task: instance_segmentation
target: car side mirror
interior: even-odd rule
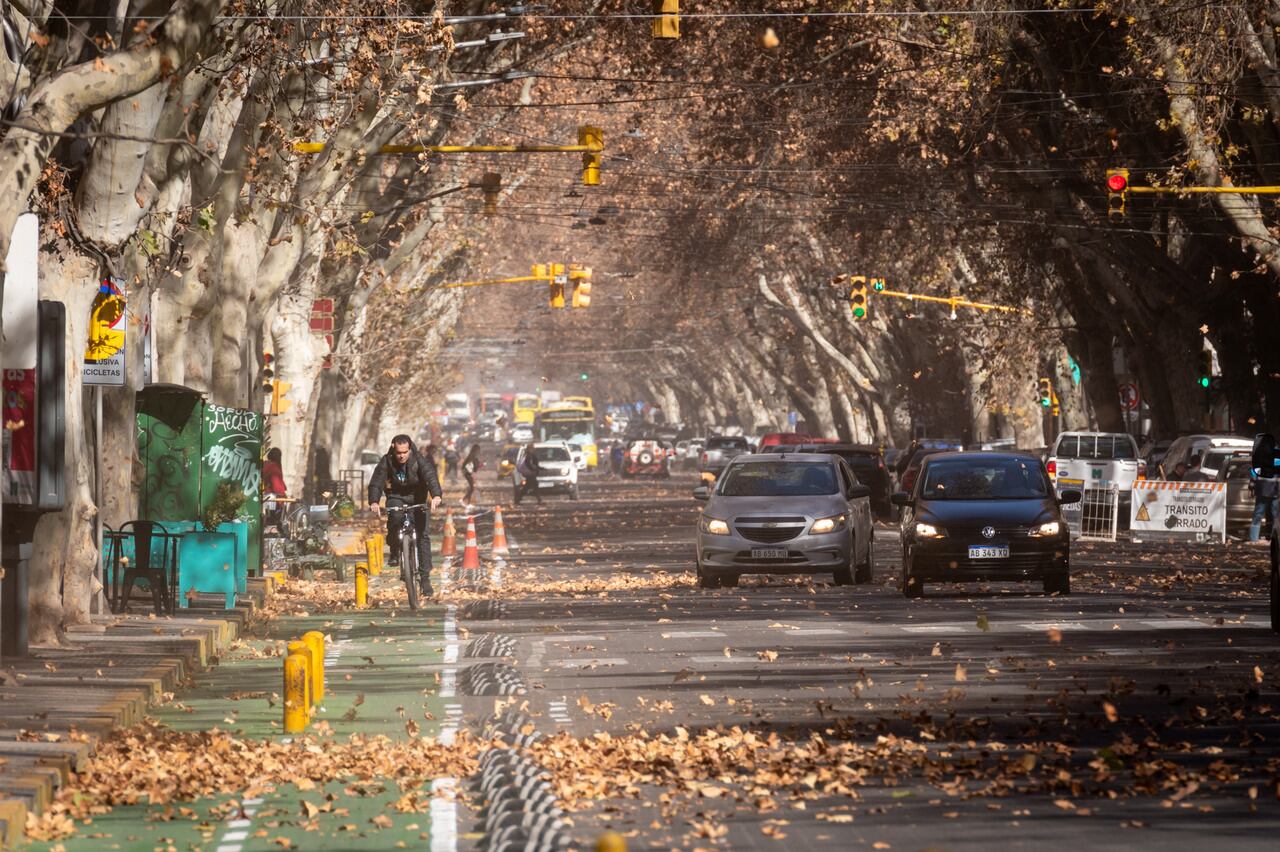
[[[850,485],[847,492],[848,499],[856,499],[871,496],[871,489],[867,486],[859,483]]]
[[[1081,491],[1077,489],[1066,489],[1061,492],[1057,502],[1061,505],[1067,505],[1082,503],[1083,496]]]
[[[896,492],[891,495],[890,501],[894,506],[905,507],[912,505],[912,501],[909,493],[905,492]]]
[[[694,488],[692,492],[694,499],[702,501],[706,501],[710,499],[710,488],[706,485],[701,485]]]

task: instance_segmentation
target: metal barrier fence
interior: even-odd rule
[[[1083,540],[1106,541],[1115,542],[1118,530],[1119,490],[1115,485],[1104,488],[1088,488],[1082,490],[1083,498],[1080,503],[1062,507],[1062,513],[1073,538]]]

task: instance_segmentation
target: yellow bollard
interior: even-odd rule
[[[313,705],[318,706],[322,704],[325,696],[325,676],[324,667],[325,637],[321,632],[313,630],[303,634],[302,641],[311,650],[314,666],[311,672],[310,687],[311,700]]]
[[[367,562],[368,569],[371,576],[378,576],[381,572],[381,568],[379,564],[379,554],[378,549],[380,545],[380,537],[376,535],[370,537],[366,540]]]
[[[367,607],[368,591],[368,577],[369,573],[367,564],[362,562],[356,564],[355,575],[355,602],[356,608],[361,609]]]
[[[284,733],[299,733],[305,730],[309,721],[308,701],[309,697],[308,658],[306,650],[301,642],[289,643],[287,656],[284,661]]]
[[[596,844],[596,848],[597,852],[626,852],[627,847],[625,839],[623,836],[615,832],[607,832],[600,836]]]
[[[375,551],[377,567],[376,575],[380,575],[385,567],[385,552],[386,540],[385,535],[380,533],[376,535],[376,547]]]

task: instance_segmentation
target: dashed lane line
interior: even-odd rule
[[[457,828],[458,812],[456,798],[458,783],[456,778],[448,777],[435,779],[432,783],[432,799],[430,805],[430,829],[431,837],[430,848],[431,852],[456,852],[458,836]]]
[[[599,667],[606,667],[625,666],[629,664],[627,658],[574,658],[554,661],[554,667],[565,669],[583,669]]]
[[[226,821],[226,827],[215,852],[240,852],[243,848],[243,842],[248,839],[253,815],[257,812],[263,801],[261,798],[246,798],[241,801],[241,810],[245,817],[237,817]]]

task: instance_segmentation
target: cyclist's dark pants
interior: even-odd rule
[[[429,575],[432,559],[428,520],[429,514],[425,508],[411,511],[417,533],[418,561],[421,576],[425,577]],[[394,505],[387,505],[387,540],[390,547],[390,559],[398,564],[400,557],[400,534],[403,512]]]

